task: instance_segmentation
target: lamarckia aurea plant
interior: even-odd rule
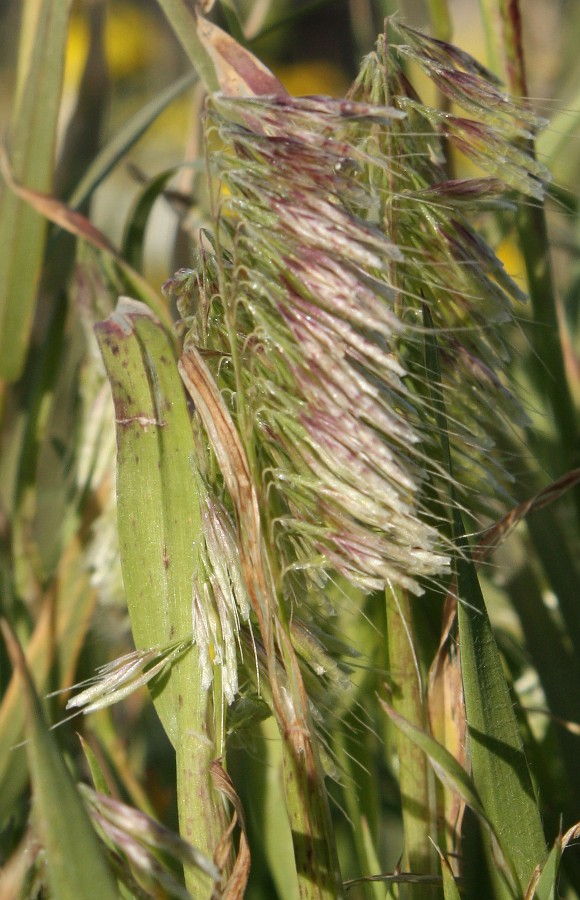
[[[505,376],[514,327],[514,306],[525,299],[477,228],[485,212],[508,209],[522,196],[541,202],[547,173],[526,149],[540,123],[526,105],[511,101],[494,78],[466,53],[390,21],[345,99],[291,96],[253,57],[216,29],[198,20],[198,38],[221,89],[210,78],[204,123],[210,206],[191,269],[179,270],[163,290],[179,306],[183,351],[177,366],[173,338],[143,305],[127,299],[96,329],[116,405],[119,533],[124,580],[137,653],[108,671],[73,704],[104,705],[148,680],[162,722],[176,749],[180,835],[220,865],[221,881],[215,886],[209,869],[186,867],[186,884],[194,897],[243,896],[252,852],[242,831],[238,855],[223,840],[235,791],[211,761],[225,759],[244,712],[256,729],[263,716],[273,716],[279,728],[284,792],[300,897],[341,897],[344,889],[327,782],[352,780],[334,717],[356,711],[356,667],[373,661],[384,668],[378,687],[403,735],[398,745],[403,771],[406,753],[419,753],[418,778],[404,788],[424,792],[407,806],[403,795],[404,869],[435,883],[443,876],[446,897],[456,896],[461,863],[441,862],[433,846],[450,851],[458,845],[428,759],[454,795],[478,814],[496,896],[521,897],[548,853],[508,692],[464,536],[510,498],[510,475],[496,437],[525,425],[526,417]],[[459,600],[459,637],[463,651],[467,724],[484,737],[469,744],[474,781],[430,732],[426,710],[426,666],[415,630],[414,598],[424,595],[438,610],[445,595]],[[418,64],[447,100],[447,112],[425,106],[407,79],[407,62]],[[352,633],[343,633],[344,610],[366,618],[371,608],[382,610],[372,630],[372,649],[352,646]],[[498,734],[482,710],[478,659],[505,709]],[[501,782],[489,789],[495,766],[484,738],[510,747]],[[451,168],[458,152],[478,164],[475,178],[456,178]],[[362,873],[372,875],[372,835],[359,844]],[[517,834],[506,828],[497,808],[507,803],[520,820]],[[402,659],[409,663],[410,680],[397,681]],[[458,719],[464,719],[462,691],[456,697]]]

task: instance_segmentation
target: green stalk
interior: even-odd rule
[[[492,72],[501,75],[502,69],[502,63],[499,46],[498,36],[500,29],[500,21],[498,9],[497,0],[479,0],[480,11],[484,30],[486,49],[487,65]]]
[[[343,793],[346,810],[351,823],[357,863],[362,874],[370,874],[380,871],[380,865],[375,851],[370,839],[368,819],[372,800],[357,781],[353,768],[353,758],[364,768],[370,779],[373,768],[367,752],[361,760],[362,748],[360,744],[361,738],[359,734],[355,750],[349,752],[347,744],[347,728],[342,725],[336,729],[333,742],[333,748],[344,780]],[[375,882],[364,885],[363,891],[368,900],[383,900],[385,895],[384,886]]]
[[[97,335],[111,385],[115,404],[118,454],[117,483],[119,534],[124,583],[136,648],[165,647],[192,636],[192,590],[194,573],[201,570],[199,548],[202,537],[199,482],[191,463],[195,458],[190,419],[169,336],[145,305],[122,299],[114,315],[97,326]],[[176,752],[178,809],[181,835],[211,858],[225,829],[224,808],[212,787],[209,768],[215,754],[212,694],[202,686],[197,646],[193,646],[172,665],[169,674],[152,687],[156,708]],[[213,886],[210,878],[194,869],[186,872],[186,885],[195,898],[209,897]]]
[[[517,222],[520,243],[525,263],[533,314],[533,324],[528,329],[535,357],[542,362],[534,367],[534,376],[550,409],[559,434],[562,458],[557,461],[556,476],[577,463],[577,421],[563,357],[559,328],[558,303],[554,281],[545,209],[542,203],[519,205]],[[514,95],[525,99],[528,95],[524,56],[521,17],[518,0],[497,0],[503,29],[503,49],[508,89]],[[534,156],[535,150],[531,140],[527,150]]]
[[[159,4],[187,55],[194,66],[199,76],[209,91],[219,90],[219,82],[216,72],[215,66],[202,42],[199,37],[197,26],[198,18],[189,0],[159,0]]]
[[[439,868],[430,838],[435,839],[437,831],[433,816],[435,799],[433,775],[425,753],[401,731],[397,731],[397,744],[404,839],[403,869],[418,874],[438,874]],[[392,705],[396,712],[422,731],[429,732],[420,661],[417,656],[414,638],[413,618],[408,592],[401,589],[390,588],[386,592],[386,605],[389,665],[392,690]],[[401,900],[423,899],[429,896],[423,885],[401,884],[399,894]]]
[[[550,409],[557,428],[561,450],[561,459],[557,461],[553,474],[558,475],[577,464],[577,427],[576,416],[563,357],[558,318],[558,304],[554,283],[545,211],[544,206],[528,204],[519,208],[517,221],[520,243],[525,263],[533,314],[533,323],[527,328],[535,358],[540,361],[534,368],[534,376]]]
[[[448,0],[427,0],[432,32],[433,36],[440,40],[446,41],[450,41],[452,36],[452,21],[449,9]]]
[[[283,720],[277,708],[277,716],[283,743],[283,773],[286,803],[293,841],[298,881],[299,897],[303,900],[338,900],[343,896],[342,883],[322,767],[317,748],[316,737],[308,708],[308,702],[295,653],[288,636],[286,632],[282,641],[285,666],[289,676],[290,692],[295,716],[294,733],[288,729],[287,713]]]

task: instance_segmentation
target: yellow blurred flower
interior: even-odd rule
[[[159,57],[159,33],[152,15],[135,4],[127,1],[112,4],[107,18],[105,37],[105,50],[110,72],[113,78],[122,79],[148,67]],[[89,41],[89,33],[86,20],[81,14],[74,14],[71,18],[67,47],[65,77],[67,85],[77,83],[86,60]]]
[[[66,85],[77,84],[85,62],[88,49],[88,29],[85,20],[80,16],[76,14],[71,17],[66,50],[65,71],[65,81]]]
[[[528,287],[527,282],[525,264],[522,253],[516,242],[513,238],[508,236],[495,249],[496,254],[503,264],[507,273],[518,285],[523,290],[527,292]]]
[[[336,97],[344,96],[350,85],[345,73],[335,64],[326,60],[314,60],[282,66],[274,66],[273,70],[288,92],[294,96],[300,96],[320,94]]]

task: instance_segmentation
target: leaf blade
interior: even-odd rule
[[[505,675],[480,586],[472,561],[463,554],[457,558],[458,603],[458,624],[462,658],[462,668],[473,778],[486,813],[492,823],[504,850],[512,860],[518,876],[520,891],[525,888],[537,863],[545,857],[546,849],[540,815]]]
[[[46,726],[43,713],[27,668],[23,653],[12,630],[6,621],[2,620],[1,627],[14,668],[18,672],[24,688],[24,699],[30,736],[27,749],[35,796],[35,820],[42,837],[47,856],[48,874],[54,895],[64,900],[86,900],[98,896],[104,900],[114,900],[118,895],[117,886],[79,794],[73,782],[53,736]]]
[[[54,166],[54,151],[62,85],[68,18],[71,0],[44,0],[43,4],[28,2],[23,11],[22,30],[16,94],[9,136],[9,142],[16,178],[23,184],[41,192],[51,192]],[[0,269],[0,377],[10,380],[18,379],[24,365],[43,260],[47,223],[4,185],[0,207],[0,238],[5,264]]]

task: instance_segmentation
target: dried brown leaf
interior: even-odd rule
[[[454,636],[456,622],[457,602],[454,594],[450,592],[447,596],[444,610],[441,640],[436,654],[429,671],[428,682],[428,711],[431,730],[434,737],[449,750],[462,767],[467,770],[467,724],[461,672],[460,648]],[[447,848],[449,852],[460,853],[460,840],[461,824],[466,804],[456,793],[445,791],[444,813]]]
[[[240,900],[244,897],[249,875],[251,861],[244,816],[243,807],[232,782],[218,759],[210,764],[210,771],[215,789],[225,795],[234,808],[234,815],[215,852],[214,859],[220,870],[225,867],[231,848],[231,836],[235,826],[239,823],[241,831],[237,855],[231,874],[220,895],[225,900]]]
[[[287,95],[286,90],[269,69],[228,34],[207,20],[199,17],[197,21],[197,34],[204,48],[212,60],[222,91],[229,96],[275,95],[273,96]]]
[[[119,254],[117,249],[102,232],[98,229],[83,215],[51,195],[29,188],[17,182],[12,173],[5,146],[1,145],[0,150],[0,168],[5,179],[10,188],[24,201],[44,217],[71,234],[83,239],[96,248],[112,254],[118,258]]]
[[[533,497],[521,503],[480,535],[477,545],[474,550],[474,558],[478,563],[486,560],[496,548],[508,535],[518,523],[530,514],[539,510],[553,502],[580,483],[580,468],[575,468],[549,485]]]
[[[180,374],[201,418],[233,502],[237,514],[242,569],[253,607],[258,619],[263,639],[268,647],[271,636],[270,619],[274,610],[263,561],[260,517],[257,498],[245,452],[232,418],[210,373],[197,350],[191,344],[184,352],[178,364]]]

